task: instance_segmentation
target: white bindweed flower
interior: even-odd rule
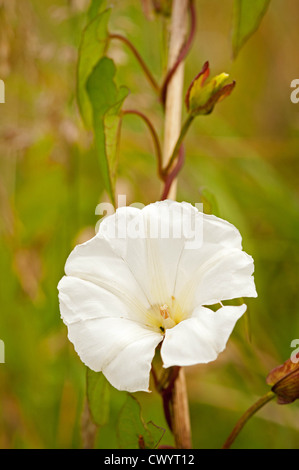
[[[156,348],[162,341],[161,356],[164,367],[186,366],[213,361],[224,349],[236,322],[246,310],[246,305],[236,306],[222,306],[221,301],[236,298],[257,296],[253,276],[253,259],[242,250],[240,233],[233,225],[212,215],[203,214],[190,204],[171,201],[164,201],[151,204],[142,209],[124,207],[117,210],[115,214],[104,218],[95,237],[74,249],[66,262],[65,273],[58,286],[61,316],[68,329],[68,335],[82,361],[94,371],[101,371],[115,388],[128,391],[148,391],[151,364]],[[219,303],[219,308],[216,312],[207,307]]]

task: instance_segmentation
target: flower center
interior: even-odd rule
[[[162,305],[164,306],[160,306],[160,312],[163,319],[165,320],[170,317],[170,315],[169,308],[167,304]]]
[[[148,311],[148,316],[147,318],[149,326],[159,329],[164,335],[166,329],[172,328],[182,321],[185,317],[179,304],[177,300],[172,296],[167,303],[161,305],[157,304],[152,306]]]

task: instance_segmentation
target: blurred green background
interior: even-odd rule
[[[65,260],[75,244],[92,237],[98,217],[95,213],[96,205],[108,199],[102,187],[92,136],[83,126],[76,104],[76,61],[82,30],[85,26],[88,1],[82,0],[1,0],[0,5],[0,77],[6,85],[6,103],[0,105],[0,337],[5,342],[5,363],[0,365],[0,448],[78,448],[86,445],[86,425],[84,419],[85,369],[67,338],[67,331],[60,318],[56,286],[63,274]],[[186,139],[186,163],[180,175],[178,189],[178,201],[204,202],[218,215],[235,224],[242,234],[244,249],[254,257],[258,299],[248,299],[250,318],[250,341],[245,319],[239,321],[226,349],[214,363],[188,368],[186,373],[189,392],[194,448],[220,448],[242,413],[260,396],[269,391],[264,379],[270,370],[290,357],[292,340],[299,337],[299,106],[290,102],[291,81],[299,77],[298,40],[299,6],[296,0],[273,0],[260,28],[244,47],[234,62],[231,50],[232,0],[195,0],[199,25],[192,50],[186,61],[185,89],[207,59],[213,75],[226,71],[237,83],[236,89],[210,116],[197,118]],[[127,116],[123,126],[117,192],[127,195],[128,204],[138,201],[147,204],[160,198],[161,187],[157,179],[152,142],[143,123],[133,116]],[[161,18],[146,19],[138,0],[114,0],[109,30],[128,36],[144,57],[159,82],[165,66],[161,45],[163,39]],[[248,423],[233,446],[243,448],[299,448],[299,403],[281,407],[274,402],[269,404]],[[131,53],[120,42],[114,41],[109,48],[108,54],[117,64],[117,83],[127,85],[131,92],[125,103],[126,108],[139,108],[151,118],[162,136],[163,118],[159,104]],[[116,448],[115,423],[125,394],[114,392],[111,409],[111,421],[98,435],[98,446],[105,448]],[[158,426],[165,426],[159,395],[137,393],[145,421],[153,420]],[[162,444],[171,444],[172,438],[167,430]]]

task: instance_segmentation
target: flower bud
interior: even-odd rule
[[[299,398],[299,352],[294,358],[289,359],[279,366],[273,369],[267,376],[266,381],[269,385],[272,385],[272,390],[278,397],[277,404],[288,404],[294,401]]]
[[[235,85],[235,81],[226,85],[229,75],[225,73],[222,73],[208,80],[210,72],[209,66],[209,62],[206,62],[201,71],[193,80],[187,92],[185,101],[188,112],[193,115],[205,115],[211,113],[216,103],[222,100],[231,93]]]

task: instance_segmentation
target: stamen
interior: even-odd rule
[[[162,305],[164,306],[160,306],[160,311],[162,318],[166,320],[166,319],[170,317],[170,315],[169,308],[167,304]]]

